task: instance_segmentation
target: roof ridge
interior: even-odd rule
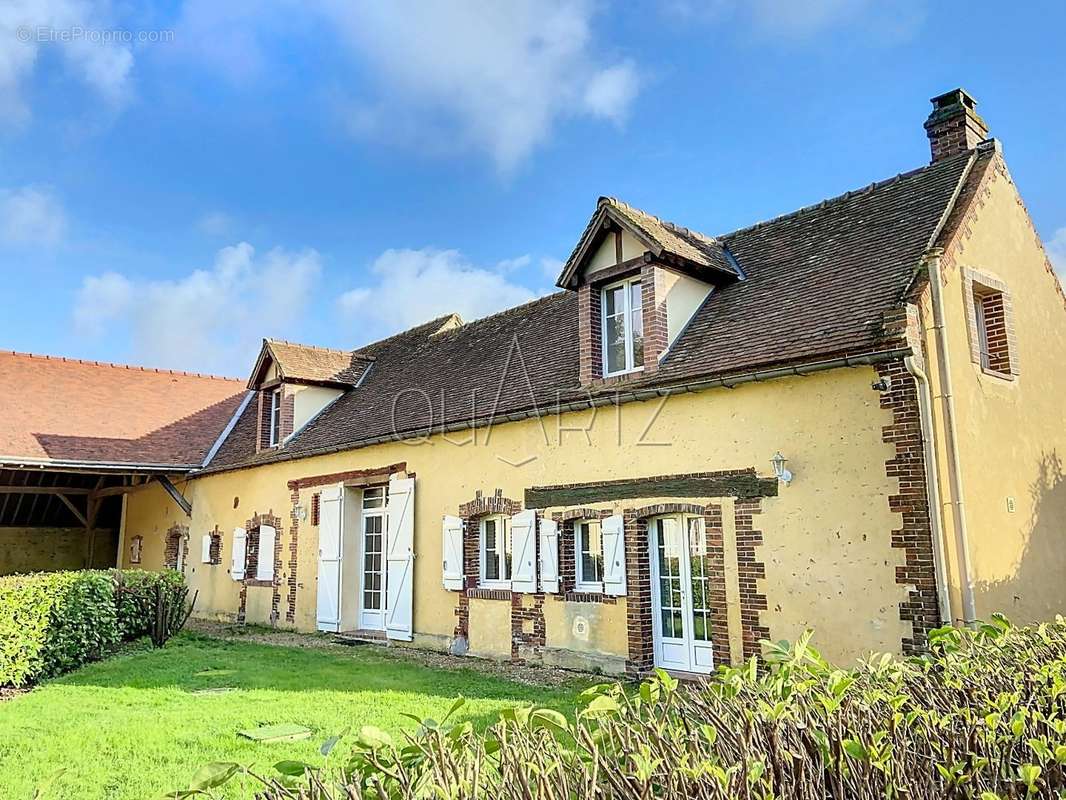
[[[333,348],[317,345],[300,343],[282,339],[267,337],[264,340],[269,343],[276,343],[296,347],[343,355],[350,355],[355,351],[338,348]]]
[[[568,290],[563,289],[533,298],[523,303],[503,309],[488,315],[464,322],[461,326],[448,330],[442,331],[441,335],[456,331],[463,331],[471,327],[495,318],[511,314],[519,311],[527,307],[561,295],[568,295]]]
[[[715,245],[720,244],[717,238],[664,219],[612,196],[600,196],[600,204],[604,203],[648,217],[672,232],[704,240],[708,243]]]
[[[453,316],[458,316],[457,312],[452,312],[439,316],[397,332],[388,336],[368,343],[356,348],[352,351],[353,355],[359,355],[365,358],[371,357],[364,355],[362,351],[390,342],[403,336],[408,335],[422,328],[426,328],[436,323],[442,324]]]
[[[963,155],[969,156],[970,150],[934,163],[927,164],[914,169],[898,173],[894,176],[871,183],[861,188],[849,190],[845,192],[799,208],[731,231],[716,238],[723,243],[728,238],[772,224],[803,215],[839,202],[872,192],[901,180],[912,177],[932,168],[949,162]]]
[[[104,361],[34,353],[13,350],[1,349],[0,355],[9,355],[44,360],[104,367],[116,369],[192,377],[231,382],[245,383],[243,379],[213,374],[153,367]]]

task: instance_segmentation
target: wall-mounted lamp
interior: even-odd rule
[[[787,485],[791,482],[793,475],[785,466],[787,461],[783,455],[778,450],[771,460],[771,462],[775,476]]]

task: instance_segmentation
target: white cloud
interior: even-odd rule
[[[66,227],[66,216],[61,203],[48,188],[26,186],[12,190],[0,190],[0,242],[22,245],[54,245],[63,237]]]
[[[1066,286],[1066,227],[1062,227],[1057,229],[1051,239],[1045,246],[1052,264],[1062,283]]]
[[[178,280],[135,280],[113,272],[84,279],[72,314],[78,332],[86,335],[127,334],[132,357],[146,364],[187,369],[194,362],[198,369],[239,375],[248,369],[262,337],[283,335],[302,317],[321,271],[320,257],[314,249],[294,253],[276,248],[258,258],[252,245],[245,242],[219,250],[211,268],[196,270]]]
[[[543,257],[540,262],[541,271],[544,277],[549,280],[554,284],[561,273],[565,262],[561,260],[549,257]]]
[[[69,71],[114,109],[123,106],[129,95],[134,58],[129,44],[94,35],[114,29],[105,0],[6,0],[0,4],[0,125],[17,126],[25,123],[32,113],[23,95],[23,84],[30,77],[44,49],[55,49],[60,53]]]
[[[331,92],[344,127],[353,135],[416,147],[422,152],[437,153],[468,149],[487,152],[501,173],[509,173],[549,138],[555,125],[564,118],[584,116],[622,122],[633,104],[641,82],[634,62],[610,56],[610,44],[595,40],[592,22],[599,5],[595,0],[515,0],[505,3],[486,3],[479,0],[399,0],[389,3],[352,3],[345,0],[312,0],[302,5],[280,0],[265,5],[244,0],[231,5],[207,0],[186,0],[179,25],[179,46],[233,80],[247,82],[255,76],[268,76],[269,42],[280,36],[307,35],[339,38],[347,54],[364,68],[336,80],[342,90]]]
[[[475,266],[457,250],[417,249],[386,250],[371,264],[371,273],[377,277],[377,282],[370,286],[357,287],[341,295],[337,302],[343,313],[373,335],[385,335],[420,324],[447,313],[456,312],[465,320],[475,319],[533,299],[539,294],[507,277],[508,265],[516,261],[526,266],[528,257],[502,262],[494,270]]]

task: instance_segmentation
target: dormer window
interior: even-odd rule
[[[280,388],[271,391],[270,396],[270,411],[269,446],[273,447],[279,444],[281,429],[282,392]]]
[[[601,295],[604,376],[612,376],[643,369],[644,359],[644,336],[642,290],[642,281],[638,278],[613,283],[603,288]]]

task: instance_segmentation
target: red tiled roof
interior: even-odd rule
[[[0,383],[3,387],[3,398],[0,402],[0,461],[37,460],[187,466],[200,464],[233,415],[244,394],[243,381],[212,376],[11,352],[0,350]]]

